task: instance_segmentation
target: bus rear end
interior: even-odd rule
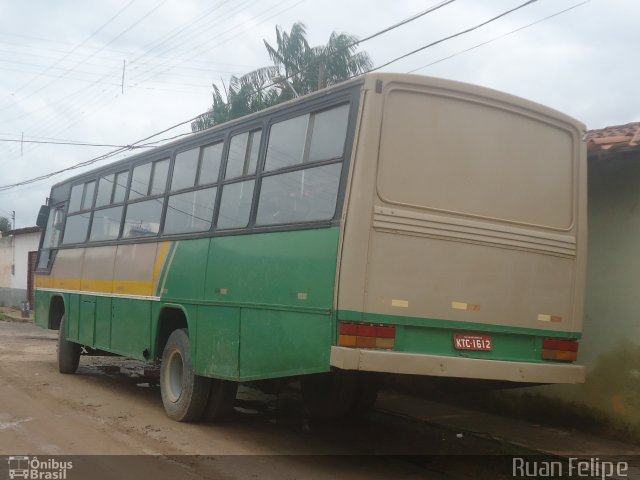
[[[550,109],[506,94],[455,82],[410,76],[374,75],[365,81],[359,131],[346,200],[338,289],[336,334],[330,364],[340,369],[533,383],[575,383],[584,381],[584,368],[576,364],[583,314],[586,248],[586,156],[582,138],[583,124]]]

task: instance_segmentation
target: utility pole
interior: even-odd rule
[[[121,87],[121,94],[125,93],[124,92],[124,85],[125,75],[126,59],[124,59],[123,62],[122,78]]]
[[[11,213],[12,225],[12,229],[15,230],[15,224],[16,226],[15,219],[15,211],[12,211]]]

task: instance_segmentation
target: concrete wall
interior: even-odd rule
[[[640,153],[620,154],[608,159],[589,159],[589,244],[587,290],[584,327],[578,361],[587,367],[587,380],[584,385],[574,386],[540,387],[526,390],[531,393],[538,393],[555,398],[559,397],[593,410],[611,421],[640,432]]]
[[[31,251],[37,251],[40,239],[40,232],[36,232],[5,237],[0,238],[0,305],[21,307],[21,303],[27,299],[28,259],[28,253]],[[12,265],[16,266],[12,273]]]
[[[17,289],[27,289],[28,267],[28,253],[32,251],[38,251],[41,233],[37,231],[36,233],[22,234],[14,236],[15,254],[15,272],[12,279],[11,287]]]

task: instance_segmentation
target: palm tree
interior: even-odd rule
[[[367,71],[372,67],[373,63],[367,52],[357,52],[357,40],[355,36],[344,33],[332,33],[327,44],[310,48],[306,38],[306,27],[301,22],[295,22],[289,33],[276,25],[276,47],[264,40],[266,49],[274,65],[261,68],[240,77],[231,77],[229,89],[226,93],[226,102],[217,86],[213,84],[213,107],[193,122],[191,126],[193,131],[198,131],[234,118],[255,112],[298,96],[307,94],[340,82]]]

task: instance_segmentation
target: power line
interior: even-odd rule
[[[7,190],[19,186],[24,185],[45,179],[64,172],[90,165],[97,162],[111,157],[143,142],[168,131],[191,122],[199,118],[209,112],[205,112],[190,119],[174,125],[162,131],[135,142],[125,148],[120,148],[108,153],[74,165],[58,171],[53,172],[16,183],[0,186],[0,191]],[[386,63],[375,68],[370,69],[367,73],[378,70],[390,64],[448,40],[470,32],[497,20],[517,10],[536,2],[538,0],[528,0],[528,1],[512,9],[508,10],[481,23],[475,26],[438,40],[406,54],[400,56]],[[433,7],[431,11],[449,3],[454,0],[448,0]],[[374,34],[360,41],[353,43],[356,44],[378,36]],[[289,78],[304,71],[304,69],[287,76]],[[409,19],[407,21],[399,22],[398,26],[408,23]],[[362,75],[358,74],[351,77],[352,78]],[[420,17],[412,16],[411,18],[415,19]],[[391,28],[384,29],[385,33]],[[232,105],[231,101],[225,105]],[[274,83],[263,88],[275,85]],[[377,32],[378,35],[382,34]],[[179,136],[188,135],[184,134]]]
[[[56,62],[50,65],[41,72],[32,78],[32,79],[12,93],[14,95],[31,84],[43,75],[66,59],[70,55],[85,44],[94,37],[108,25],[138,0],[132,0],[121,9],[106,22],[104,23],[88,37],[63,56],[59,58]]]
[[[60,170],[41,175],[36,177],[12,184],[0,186],[0,191],[8,190],[18,186],[27,185],[42,180],[47,179],[59,174],[87,166],[112,157],[122,152],[136,148],[140,144],[152,138],[167,132],[173,129],[191,122],[199,117],[195,117],[188,120],[177,123],[159,132],[153,134],[137,141],[125,147],[121,147],[101,155]]]
[[[127,145],[100,144],[89,143],[83,142],[59,141],[44,141],[34,140],[12,139],[0,138],[0,142],[19,143],[41,144],[56,145],[84,146],[97,147],[110,147],[125,148],[129,149],[134,148],[142,148],[140,147],[134,147]]]
[[[334,52],[333,55],[340,53],[346,49],[369,40],[415,20],[423,16],[451,3],[456,0],[445,0],[425,10],[370,35],[365,38]],[[58,171],[54,172],[13,184],[0,186],[0,191],[46,179],[63,172],[89,165],[94,163],[111,157],[127,150],[120,148],[117,150],[106,154]],[[207,113],[206,111],[188,120],[175,125],[163,131],[139,141],[133,143],[132,145],[136,145],[167,131],[182,125],[189,123]],[[289,77],[301,73],[305,70],[301,70],[290,75]],[[192,133],[189,133],[176,136],[176,138]],[[150,145],[158,142],[151,142]],[[297,2],[294,6],[302,2]],[[274,82],[271,86],[275,85]]]
[[[452,54],[411,70],[406,73],[413,73],[417,71],[439,63],[478,48],[498,40],[545,21],[570,11],[591,2],[593,0],[586,0],[567,8],[542,18],[538,20],[493,38]]]
[[[113,43],[131,30],[140,23],[147,18],[165,4],[169,0],[163,0],[162,2],[155,6],[141,17],[124,30],[118,34],[94,52],[85,57],[84,59],[78,62],[65,73],[61,74],[50,82],[42,86],[21,99],[19,101],[23,101],[50,86],[68,74],[74,71],[76,67],[82,64],[86,60],[103,50],[108,46]],[[0,108],[0,111],[5,110],[7,106]]]
[[[483,22],[467,29],[448,36],[435,41],[395,58],[370,70],[369,72],[377,71],[398,61],[421,51],[462,35],[469,33],[501,18],[511,13],[538,1],[539,0],[529,0],[518,6],[506,11]]]
[[[89,89],[90,89],[95,85],[100,83],[102,79],[107,77],[103,77],[95,81],[91,84],[84,88],[78,91],[73,92],[70,94],[64,97],[64,99],[74,97],[77,103],[78,98],[77,97],[78,93],[83,92],[89,93]],[[106,89],[103,89],[101,93],[100,92],[99,97],[96,101],[95,94],[92,103],[94,105],[98,104],[104,100],[105,96]],[[146,54],[142,54],[134,59],[134,60],[129,63],[132,65],[144,56]],[[215,22],[221,22],[224,20],[224,16],[222,17],[217,17]],[[42,131],[46,131],[47,128],[49,128],[49,124],[45,127],[39,129]],[[140,81],[139,83],[128,87],[131,88],[139,86]],[[46,120],[46,122],[52,123],[52,119],[50,120]],[[19,118],[22,118],[26,114],[22,114]],[[230,13],[231,9],[225,13],[227,14]],[[231,10],[237,10],[237,5],[236,7]],[[96,109],[90,111],[93,113]],[[107,92],[106,96],[110,96]],[[216,37],[221,35],[219,33]],[[86,106],[81,108],[87,108]],[[83,113],[83,116],[87,114]],[[151,89],[150,87],[146,89]],[[238,27],[233,27],[236,28]],[[103,107],[98,107],[101,108]]]

